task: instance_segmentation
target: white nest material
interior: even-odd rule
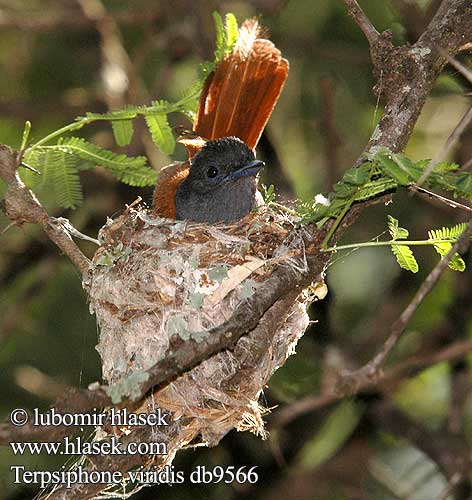
[[[151,217],[145,210],[128,209],[116,220],[109,220],[100,233],[101,246],[95,255],[90,288],[91,307],[97,317],[100,333],[97,349],[102,358],[103,376],[111,388],[111,395],[117,403],[124,394],[133,394],[133,387],[143,380],[144,371],[159,362],[176,341],[204,339],[209,330],[227,321],[241,302],[256,293],[258,288],[271,274],[276,263],[298,267],[305,266],[303,242],[285,215],[264,207],[234,226],[213,226]],[[147,399],[141,407],[150,410],[156,406],[172,412],[174,420],[182,421],[180,436],[173,441],[180,447],[198,438],[208,444],[216,444],[231,428],[248,429],[263,435],[262,412],[257,399],[273,373],[293,352],[297,341],[308,325],[306,310],[309,294],[303,291],[272,329],[269,336],[263,317],[259,326],[239,340],[233,350],[224,351],[202,363]]]

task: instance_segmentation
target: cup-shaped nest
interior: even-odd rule
[[[123,393],[132,394],[133,384],[139,383],[144,372],[164,358],[179,343],[191,338],[197,341],[206,337],[211,329],[227,322],[241,303],[254,295],[277,266],[305,267],[304,241],[285,214],[264,207],[234,225],[207,225],[152,217],[146,210],[128,209],[115,220],[109,220],[100,233],[101,246],[94,257],[90,290],[91,307],[97,317],[100,333],[97,349],[102,359],[103,375],[115,400],[119,401]],[[306,312],[309,294],[304,291],[292,297],[289,304],[282,299],[272,305],[260,319],[257,327],[239,339],[233,349],[220,352],[203,362],[145,400],[140,411],[159,407],[172,413],[174,421],[183,422],[174,440],[176,448],[198,439],[209,444],[216,444],[231,428],[248,429],[263,435],[262,409],[257,402],[261,392],[276,369],[284,364],[309,322]]]

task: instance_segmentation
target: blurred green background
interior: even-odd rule
[[[345,10],[342,0],[158,1],[134,0],[0,0],[0,142],[19,148],[24,120],[31,120],[33,141],[88,111],[101,112],[131,103],[144,104],[159,98],[174,100],[194,81],[200,61],[211,59],[215,43],[211,11],[234,12],[239,20],[258,15],[290,64],[290,77],[258,148],[258,155],[269,163],[262,181],[275,185],[281,200],[306,199],[329,189],[361,152],[383,111],[372,92],[373,82],[368,43]],[[432,439],[458,439],[467,446],[472,442],[472,409],[470,360],[433,365],[418,375],[319,409],[274,429],[266,442],[248,434],[232,432],[215,449],[182,452],[174,465],[188,474],[197,465],[259,465],[257,485],[183,485],[145,489],[136,495],[137,499],[158,498],[253,499],[407,499],[414,500],[439,498],[448,483],[448,472],[420,441],[408,438],[408,429],[391,423],[378,408],[397,413],[419,427]],[[0,236],[0,416],[5,419],[13,408],[47,408],[60,390],[61,382],[82,387],[100,379],[96,321],[90,314],[78,273],[36,226],[13,227]],[[430,248],[416,251],[421,270],[416,276],[400,270],[388,249],[367,249],[335,256],[327,272],[328,298],[310,309],[314,322],[298,345],[297,353],[274,377],[263,398],[265,405],[282,407],[323,388],[339,370],[362,365],[379,349],[391,326],[438,258]],[[389,363],[394,363],[414,354],[426,355],[471,335],[472,271],[461,274],[448,271],[418,311]],[[415,160],[435,157],[470,103],[467,82],[456,72],[447,68],[433,89],[406,151]],[[118,183],[105,171],[98,169],[81,173],[86,202],[76,211],[62,211],[47,192],[37,193],[51,214],[67,216],[79,230],[95,238],[104,221],[140,196],[150,204],[153,190],[132,188]],[[463,221],[463,214],[400,191],[391,205],[371,207],[345,236],[344,242],[367,241],[385,232],[387,213],[396,216],[414,239],[427,238],[427,230]],[[439,2],[435,1],[364,0],[359,2],[379,30],[391,29],[396,44],[414,42]],[[24,465],[33,469],[56,469],[62,465],[61,457],[15,457],[4,447],[0,451],[0,499],[32,499],[37,490],[12,483],[11,464]],[[144,123],[139,123],[131,146],[116,148],[110,126],[101,123],[83,131],[92,142],[134,155],[145,153],[156,170],[171,161],[154,148]],[[448,159],[464,164],[472,158],[472,131],[469,127]],[[466,477],[454,498],[468,498],[472,493]],[[183,116],[175,115],[171,125],[189,125]],[[86,255],[93,256],[93,244],[79,243]],[[8,220],[0,214],[0,231],[8,226]],[[182,159],[185,153],[178,145],[174,158]],[[472,62],[466,54],[461,61]]]

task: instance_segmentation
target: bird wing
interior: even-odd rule
[[[176,217],[175,199],[175,195],[180,184],[187,176],[190,168],[190,163],[188,162],[175,162],[165,167],[160,170],[158,180],[154,190],[153,201],[153,215],[173,219]]]

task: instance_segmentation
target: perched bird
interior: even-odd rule
[[[289,65],[271,41],[261,37],[261,28],[255,19],[245,21],[239,31],[238,39],[232,52],[225,56],[205,81],[192,133],[179,139],[189,150],[189,158],[187,162],[173,164],[162,170],[154,193],[153,214],[174,219],[184,219],[209,223],[223,222],[227,223],[240,220],[257,205],[257,174],[265,164],[256,159],[254,150],[278,99],[288,74]]]

